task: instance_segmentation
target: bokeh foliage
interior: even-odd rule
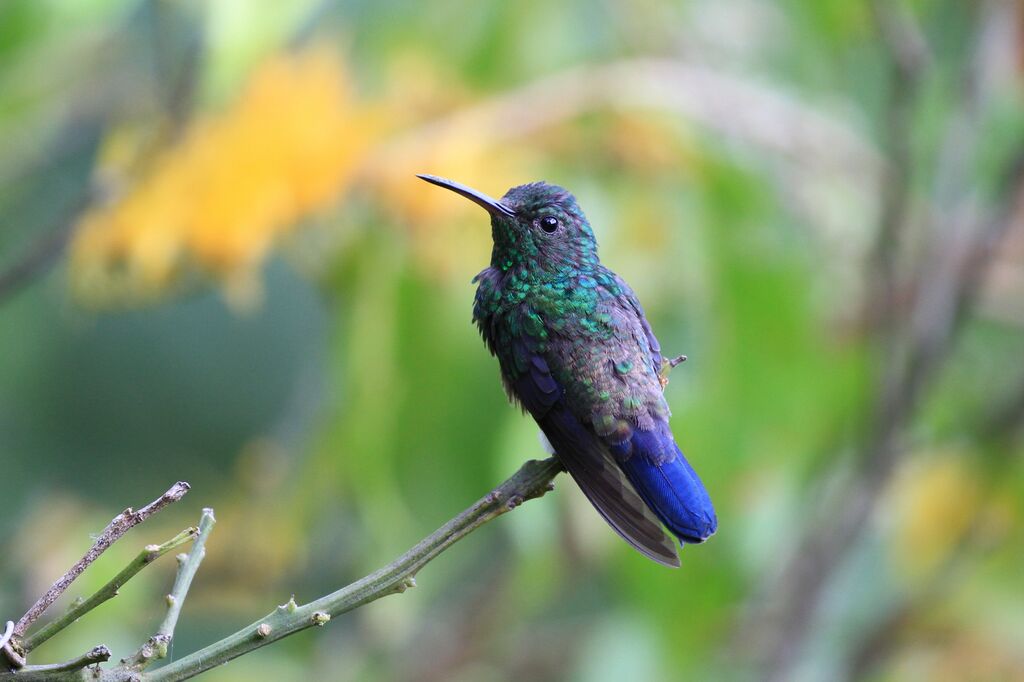
[[[1023,140],[1021,9],[1003,0],[898,3],[915,32],[888,37],[870,3],[848,0],[580,2],[202,2],[198,0],[4,1],[0,18],[0,272],[32,263],[19,285],[0,289],[0,542],[0,621],[18,615],[120,507],[145,501],[179,478],[195,486],[187,501],[132,535],[87,573],[75,594],[97,587],[143,544],[165,540],[213,505],[220,520],[181,622],[174,650],[188,652],[289,598],[309,599],[384,564],[541,451],[532,422],[505,403],[496,368],[470,324],[471,278],[488,261],[489,237],[481,211],[416,181],[414,172],[443,174],[499,196],[508,186],[542,178],[573,189],[594,225],[605,261],[637,290],[665,350],[690,356],[667,387],[675,432],[717,502],[721,531],[706,546],[685,549],[679,572],[646,563],[610,533],[566,478],[556,493],[487,527],[425,569],[417,589],[210,672],[208,680],[477,680],[874,679],[1018,679],[1024,675],[1020,421],[1024,348],[1024,225],[1000,194],[1000,178]],[[800,648],[775,661],[770,638],[790,626],[772,600],[800,564],[802,540],[849,513],[844,495],[870,466],[879,387],[894,371],[888,354],[913,342],[904,325],[934,249],[963,237],[956,220],[991,212],[1012,223],[972,306],[956,323],[952,344],[901,431],[895,465],[883,476],[864,531],[832,553],[834,564],[804,623]],[[142,574],[115,600],[39,651],[48,661],[75,655],[102,640],[121,656],[157,623],[170,565]],[[879,297],[873,259],[905,145],[906,229],[882,250],[894,254],[895,313]],[[916,36],[927,45],[925,75],[902,85],[893,63]]]

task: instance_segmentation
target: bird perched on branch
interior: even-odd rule
[[[421,179],[452,191],[480,205],[490,213],[493,242],[491,264],[478,275],[473,317],[489,350],[499,359],[504,386],[510,397],[534,417],[559,460],[603,518],[636,549],[656,562],[675,567],[680,566],[676,547],[661,526],[667,528],[683,543],[701,543],[716,531],[717,519],[707,491],[675,442],[668,421],[670,412],[663,395],[664,370],[675,361],[664,360],[655,336],[632,289],[599,261],[594,233],[574,196],[563,188],[542,182],[513,187],[499,201],[456,182],[429,175],[418,175]]]

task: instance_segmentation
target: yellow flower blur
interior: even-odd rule
[[[335,55],[326,49],[276,55],[256,71],[240,97],[223,114],[191,124],[179,143],[156,156],[144,177],[122,197],[83,216],[71,246],[71,275],[74,291],[85,301],[96,304],[141,302],[158,297],[191,276],[212,277],[224,285],[229,300],[245,305],[258,291],[258,270],[275,242],[292,231],[302,218],[329,206],[350,181],[377,130],[371,112],[354,104],[343,69]]]
[[[895,539],[899,565],[910,575],[926,574],[940,564],[957,545],[975,520],[983,501],[978,476],[960,458],[945,456],[925,464],[909,467],[902,477],[902,484],[894,486],[899,495],[893,506],[898,509]]]

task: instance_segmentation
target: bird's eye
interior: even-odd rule
[[[552,216],[546,216],[540,220],[541,229],[548,233],[552,233],[556,231],[559,225],[558,219]]]

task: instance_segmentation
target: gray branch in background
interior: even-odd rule
[[[45,274],[59,259],[64,252],[71,238],[78,217],[101,193],[97,191],[89,191],[76,201],[62,214],[59,225],[50,229],[35,240],[21,257],[0,273],[0,306],[37,278]]]
[[[926,390],[947,357],[965,318],[970,312],[991,258],[1019,206],[1021,184],[1024,179],[1024,148],[1009,161],[1003,177],[1002,190],[990,215],[980,216],[971,183],[952,184],[957,191],[934,199],[951,210],[935,210],[928,218],[934,247],[926,256],[912,290],[917,292],[903,344],[883,343],[885,369],[875,392],[866,403],[872,412],[852,480],[838,496],[829,516],[809,525],[781,573],[768,581],[760,597],[770,605],[753,616],[752,630],[765,639],[756,643],[763,680],[790,680],[801,661],[827,589],[838,570],[867,527],[888,482],[908,451],[900,442]],[[963,178],[976,149],[963,147],[964,140],[978,141],[978,130],[992,90],[974,85],[992,81],[987,72],[995,63],[977,55],[971,61],[971,69],[985,71],[965,76],[961,111],[948,133],[941,167],[937,169],[937,188],[949,187],[950,178]],[[911,184],[905,180],[895,182],[904,196],[892,196],[883,212],[879,240],[893,239],[905,226]],[[993,23],[1004,22],[1007,3],[997,0],[983,4],[977,38],[979,50]],[[894,169],[910,172],[908,159],[895,158]],[[879,274],[891,278],[891,262],[882,262]],[[906,113],[893,114],[891,121],[907,126]],[[893,53],[897,74],[903,71],[900,54]],[[900,325],[899,316],[886,315],[889,325]],[[883,332],[894,340],[895,328]],[[897,97],[891,104],[906,107]]]
[[[836,682],[851,682],[872,676],[882,663],[898,649],[905,634],[917,616],[933,606],[960,583],[968,572],[972,570],[1000,545],[1000,533],[993,534],[990,526],[991,508],[983,504],[976,508],[970,521],[954,538],[955,544],[938,566],[931,570],[928,577],[886,606],[884,615],[866,632],[853,635],[854,644],[845,666],[837,674]],[[1009,411],[1005,401],[999,400],[989,407],[990,413],[981,416],[977,421],[981,424],[979,439],[985,448],[1002,448],[1014,435],[1024,417],[1024,382],[1018,389],[1019,395],[1011,398]],[[1005,474],[1014,463],[1010,457],[999,457],[993,461],[978,499],[987,500],[997,498],[999,487],[1005,480]]]
[[[914,116],[920,85],[932,61],[924,38],[905,5],[896,0],[872,0],[869,4],[882,45],[886,48],[890,61],[888,104],[885,116],[882,147],[889,152],[889,162],[878,178],[878,191],[881,201],[878,225],[868,261],[864,318],[872,324],[886,355],[892,354],[900,303],[897,268],[905,233],[911,218],[912,196],[911,188],[914,176],[912,147]]]
[[[804,102],[772,83],[763,83],[750,76],[680,59],[639,58],[568,69],[498,95],[400,134],[374,153],[365,172],[371,177],[407,166],[401,159],[426,155],[440,143],[464,136],[466,131],[485,131],[488,145],[514,142],[593,111],[653,111],[669,113],[705,129],[741,150],[754,150],[780,163],[772,167],[782,178],[771,177],[786,195],[786,184],[799,188],[813,187],[825,179],[863,199],[862,203],[873,204],[876,182],[888,162],[854,120],[828,106]],[[851,220],[838,227],[832,214],[811,194],[798,193],[792,199],[813,224],[842,229],[846,247],[859,236],[860,221]]]
[[[741,141],[770,153],[841,172],[844,178],[873,177],[884,162],[877,149],[849,122],[825,108],[810,105],[779,91],[778,86],[762,84],[748,77],[676,59],[634,59],[569,69],[530,83],[416,128],[388,143],[373,163],[385,168],[392,165],[389,156],[415,154],[449,138],[452,131],[487,130],[491,144],[517,140],[595,110],[653,110],[671,112],[702,125],[727,138]],[[544,107],[534,106],[539,101],[546,102]]]

